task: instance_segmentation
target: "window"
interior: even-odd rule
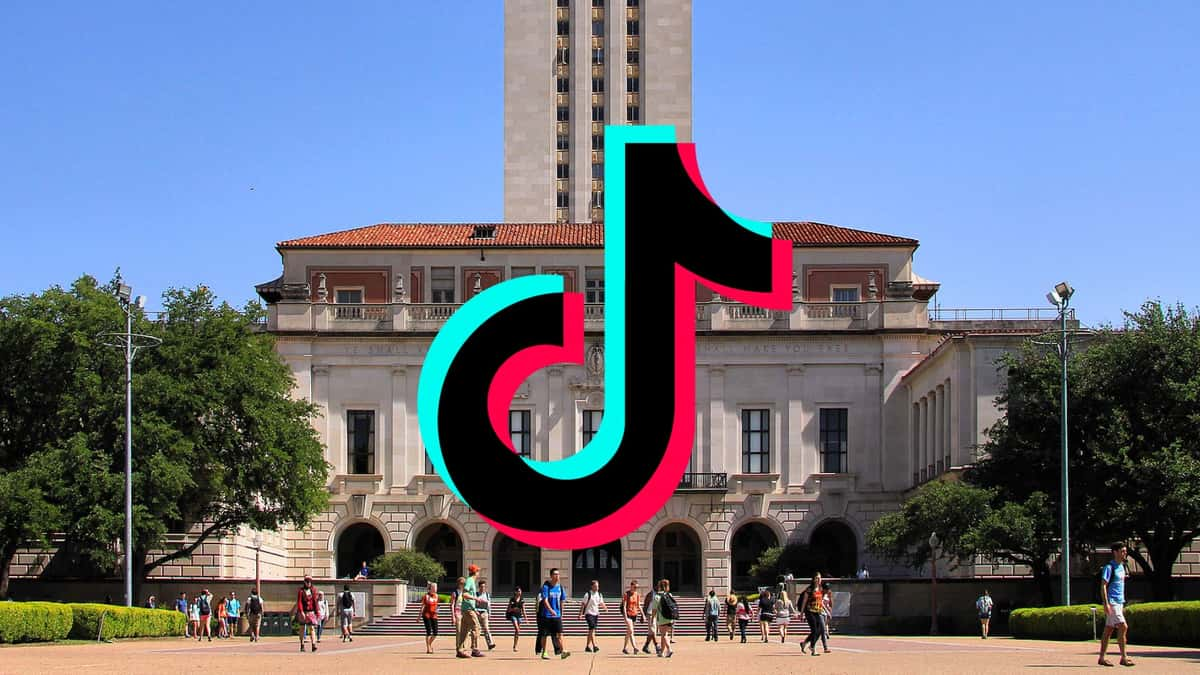
[[[601,93],[605,91],[605,83],[604,78],[600,77],[593,77],[592,80],[592,93]]]
[[[563,122],[569,121],[569,106],[557,106],[557,121]]]
[[[823,473],[847,473],[848,417],[848,410],[844,408],[820,409],[819,430],[820,438],[821,468]]]
[[[594,106],[592,109],[592,121],[599,122],[604,121],[605,117],[605,111],[604,106]]]
[[[361,304],[363,301],[363,289],[335,289],[335,303],[340,304]]]
[[[531,457],[531,411],[525,410],[510,410],[509,421],[509,430],[513,448],[523,457]]]
[[[638,64],[640,61],[640,55],[639,51],[635,50],[628,50],[626,60],[628,64]]]
[[[510,278],[516,278],[535,274],[535,267],[517,267],[515,266],[511,268]]]
[[[569,135],[557,135],[556,142],[556,146],[557,150],[569,150]]]
[[[604,287],[604,269],[600,267],[587,267],[585,270],[585,303],[590,304],[601,304],[605,302]],[[602,193],[593,193],[596,195],[602,195]],[[599,205],[593,205],[599,209]]]
[[[857,286],[850,286],[836,287],[831,288],[832,302],[860,302],[860,288]]]
[[[563,192],[558,192],[556,195],[556,208],[569,208],[570,197],[569,193]]]
[[[373,474],[375,469],[374,454],[374,411],[351,410],[347,412],[347,424],[348,472],[354,474]]]
[[[558,64],[570,64],[569,58],[570,52],[569,48],[565,47],[558,48]]]
[[[592,135],[592,150],[600,151],[604,149],[604,139],[603,135]]]
[[[604,6],[604,0],[592,0],[592,7],[603,8]]]
[[[604,62],[604,52],[603,48],[597,48],[593,50],[592,57],[592,61],[593,65],[602,65]]]
[[[599,190],[593,190],[591,198],[591,208],[596,209],[603,209],[603,191]]]
[[[557,0],[556,6],[562,8],[569,8],[570,4],[570,0]]]
[[[640,121],[640,106],[632,105],[627,107],[627,121],[633,122]]]
[[[563,77],[558,77],[556,83],[557,93],[567,93],[570,91],[569,82],[569,78]]]
[[[569,35],[569,20],[559,20],[557,23],[557,35],[561,36],[565,36]]]
[[[602,20],[592,21],[592,35],[598,37],[604,35],[604,23]]]
[[[627,0],[627,7],[631,7],[636,8],[639,4],[639,0]]]
[[[603,412],[600,410],[583,410],[582,437],[582,442],[585,447],[590,442],[595,435],[600,424]]]
[[[565,179],[569,178],[569,165],[565,164],[557,164],[557,178],[561,179]]]
[[[603,164],[595,163],[591,165],[592,167],[592,179],[603,179],[604,175],[604,169]]]
[[[430,276],[431,290],[432,295],[431,299],[433,303],[455,303],[454,272],[454,268],[450,267],[432,267]]]
[[[632,35],[639,35],[639,20],[628,20],[627,23],[627,34]]]
[[[742,411],[742,437],[743,473],[768,473],[770,469],[770,454],[769,409],[749,409]]]
[[[627,77],[627,91],[635,93],[640,91],[640,77]]]

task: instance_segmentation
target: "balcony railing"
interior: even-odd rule
[[[1051,307],[1021,308],[944,308],[939,307],[928,309],[929,321],[1048,321],[1058,319],[1058,310]],[[1068,308],[1068,321],[1075,320],[1075,310]]]
[[[728,474],[724,473],[685,473],[682,477],[676,491],[717,491],[724,492],[728,490]]]

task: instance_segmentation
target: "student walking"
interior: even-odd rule
[[[1117,541],[1111,547],[1113,558],[1106,564],[1101,573],[1101,592],[1104,604],[1106,622],[1101,641],[1098,664],[1104,666],[1113,666],[1105,658],[1110,638],[1116,631],[1120,657],[1120,665],[1125,666],[1133,666],[1134,662],[1128,658],[1126,651],[1128,624],[1123,612],[1125,602],[1124,585],[1128,573],[1125,567],[1125,563],[1128,553],[1126,544]]]
[[[652,613],[660,639],[660,644],[658,650],[658,656],[672,657],[673,651],[670,646],[675,622],[678,618],[678,608],[677,601],[671,593],[668,579],[662,579],[659,583],[659,587]]]
[[[188,637],[196,637],[199,642],[200,636],[200,620],[198,599],[192,601],[188,606],[188,616],[191,627],[191,635]]]
[[[705,603],[705,614],[706,636],[705,641],[718,641],[717,625],[719,617],[721,602],[716,596],[715,590],[711,589]]]
[[[778,626],[781,639],[781,643],[785,643],[791,618],[796,612],[796,608],[790,599],[786,590],[780,591],[780,597],[776,600],[775,607],[776,622]]]
[[[758,604],[758,616],[762,641],[765,643],[769,641],[770,628],[775,616],[775,605],[770,590],[765,590],[761,592]]]
[[[981,628],[981,639],[987,639],[989,630],[989,626],[994,603],[986,588],[982,594],[976,601],[975,605],[977,610]]]
[[[513,628],[513,651],[517,653],[522,624],[526,621],[526,616],[523,597],[523,592],[520,587],[516,587],[513,594],[508,603],[505,614],[506,619],[509,621]]]
[[[737,607],[739,600],[731,588],[725,599],[726,627],[728,632],[729,640],[732,641],[734,637],[735,626],[736,622]]]
[[[801,596],[801,604],[810,628],[810,633],[806,641],[801,643],[801,652],[805,653],[806,645],[811,648],[812,656],[819,656],[816,647],[818,640],[826,641],[823,617],[823,601],[824,593],[821,582],[821,575],[818,573],[813,576],[810,584],[803,592]],[[828,653],[827,642],[824,649]]]
[[[198,642],[206,636],[211,643],[212,637],[211,616],[213,609],[213,596],[208,589],[203,589],[197,600],[199,620],[199,631],[197,638]]]
[[[317,599],[318,607],[317,614],[318,622],[316,627],[317,637],[317,642],[320,643],[323,635],[323,629],[328,617],[329,611],[328,604],[323,591],[317,590]]]
[[[748,599],[743,595],[738,601],[736,605],[735,612],[739,630],[741,643],[747,643],[746,629],[750,621],[750,613]]]
[[[437,611],[439,600],[437,592],[437,584],[430,581],[427,585],[427,593],[422,597],[421,618],[425,633],[426,653],[432,655],[434,641],[438,634],[438,618]]]
[[[595,636],[598,625],[600,611],[608,609],[599,590],[599,584],[597,580],[593,580],[584,596],[580,609],[580,618],[586,619],[587,629],[585,652],[598,652]]]
[[[833,594],[829,582],[823,582],[822,587],[822,614],[823,626],[822,643],[825,653],[829,652],[828,645],[828,641],[831,635],[833,619]]]
[[[316,638],[316,627],[318,620],[317,592],[313,585],[312,576],[306,575],[298,592],[296,610],[300,625],[300,648],[301,652],[305,651],[304,639],[307,633],[312,652],[317,651]]]
[[[226,604],[226,608],[228,628],[228,637],[231,638],[237,634],[241,612],[241,604],[236,595],[236,592],[231,591],[230,598]]]
[[[479,626],[479,620],[476,608],[476,597],[478,593],[478,585],[477,576],[479,567],[471,563],[468,567],[468,575],[465,579],[460,578],[461,597],[460,604],[460,615],[457,636],[456,654],[457,658],[480,657],[485,656],[478,648]],[[470,655],[465,650],[469,637],[471,648]]]
[[[479,592],[476,598],[476,609],[479,619],[481,631],[489,650],[495,649],[495,644],[490,629],[490,607],[491,597],[487,590],[487,582],[483,580],[478,581]]]
[[[255,588],[252,587],[246,601],[245,613],[248,623],[247,627],[250,634],[250,641],[255,642],[260,641],[261,635],[261,621],[264,611],[263,600]]]
[[[562,659],[568,658],[571,654],[563,648],[562,631],[562,611],[565,592],[560,583],[560,575],[557,568],[551,568],[550,573],[550,580],[543,585],[539,595],[540,599],[538,616],[540,624],[539,629],[539,640],[535,645],[535,650],[540,653],[541,658],[548,659],[545,642],[548,638],[553,644],[555,654]]]
[[[223,596],[217,606],[218,631],[218,635],[221,639],[225,639],[229,638],[227,621],[228,617],[228,599]]]
[[[630,582],[629,589],[623,594],[621,602],[621,613],[625,622],[626,630],[621,652],[627,655],[631,653],[628,648],[632,648],[632,653],[636,654],[638,650],[636,645],[635,624],[637,620],[646,621],[639,599],[638,582],[635,580]]]
[[[340,595],[338,600],[341,635],[343,642],[352,642],[353,623],[353,619],[355,615],[355,603],[353,595],[350,590],[349,584],[344,584],[344,590]]]
[[[641,651],[649,655],[649,647],[652,643],[659,656],[661,653],[658,642],[655,622],[653,618],[653,613],[657,605],[657,593],[654,585],[652,582],[643,600],[643,613],[645,617],[647,630],[647,634]]]

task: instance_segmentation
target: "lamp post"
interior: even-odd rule
[[[115,341],[103,343],[109,346],[118,347],[124,349],[126,373],[125,446],[125,530],[124,534],[125,580],[125,606],[133,607],[133,553],[132,532],[133,528],[132,501],[132,364],[138,350],[155,346],[161,343],[161,339],[147,335],[132,333],[132,316],[135,308],[140,311],[145,305],[145,296],[137,296],[135,300],[132,295],[132,287],[118,280],[117,298],[126,318],[126,327],[123,333],[105,333],[101,336]]]
[[[936,569],[937,549],[940,544],[940,541],[935,531],[931,535],[928,541],[931,551],[931,622],[930,635],[934,636],[938,635],[937,601],[937,578]]]
[[[256,532],[253,538],[253,544],[255,551],[255,590],[256,594],[261,596],[261,590],[260,585],[261,581],[260,574],[260,555],[261,547],[263,542],[261,534],[262,533]]]
[[[1060,328],[1057,348],[1061,363],[1061,490],[1062,512],[1061,516],[1062,542],[1062,603],[1067,606],[1071,605],[1070,586],[1069,494],[1068,414],[1068,383],[1067,374],[1069,346],[1067,323],[1067,317],[1070,299],[1075,290],[1065,281],[1057,284],[1046,297],[1059,311]]]

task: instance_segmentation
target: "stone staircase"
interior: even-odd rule
[[[374,622],[357,630],[357,635],[424,636],[424,631],[417,603],[410,603],[403,612]],[[680,617],[675,623],[675,635],[703,637],[705,633],[703,612],[704,598],[676,596]],[[597,635],[603,637],[622,637],[626,626],[618,611],[619,597],[610,600],[606,598],[607,611],[601,613]],[[564,636],[584,638],[587,632],[586,621],[579,618],[580,600],[567,600],[564,609]],[[501,609],[492,611],[490,626],[493,637],[501,645],[503,638],[511,638],[513,632],[511,624],[504,620],[502,608],[507,606],[507,598],[493,598],[493,606]],[[448,636],[454,631],[449,605],[443,603],[438,606],[439,624],[439,635]],[[532,603],[526,602],[527,621],[522,626],[522,638],[534,638],[537,631]],[[794,618],[789,627],[789,637],[807,635],[809,626],[802,620]],[[747,629],[747,635],[753,639],[759,632],[756,620]],[[723,613],[718,622],[718,634],[725,638],[725,620]],[[645,624],[638,623],[637,629],[638,636],[645,635]]]

